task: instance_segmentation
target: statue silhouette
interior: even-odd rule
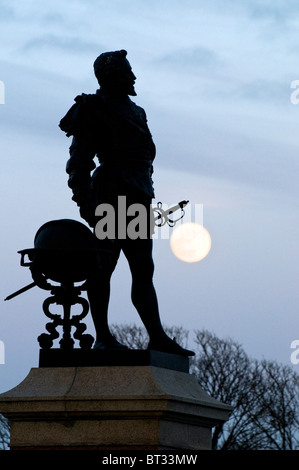
[[[69,159],[66,166],[66,170],[69,176],[68,185],[72,189],[73,199],[79,207],[81,217],[96,231],[97,224],[103,220],[104,212],[98,215],[97,207],[109,204],[115,211],[116,234],[120,233],[118,224],[123,220],[123,206],[120,213],[118,203],[120,197],[125,197],[126,210],[134,204],[142,205],[146,211],[146,237],[117,236],[112,238],[99,237],[97,242],[101,248],[100,265],[95,275],[87,280],[87,293],[96,333],[96,341],[94,347],[98,349],[123,349],[127,347],[119,343],[110,331],[108,321],[108,310],[110,295],[110,280],[122,250],[128,262],[132,277],[131,299],[149,335],[149,349],[187,356],[195,355],[192,351],[183,348],[166,335],[161,323],[157,298],[153,282],[154,265],[152,254],[152,219],[151,202],[154,197],[154,192],[152,180],[153,166],[156,150],[148,125],[145,111],[131,100],[129,96],[136,96],[134,85],[136,78],[127,59],[125,50],[102,53],[94,62],[94,72],[100,87],[95,94],[83,94],[75,97],[75,103],[60,122],[59,126],[68,136],[72,136]],[[96,156],[99,163],[97,169],[94,160]]]

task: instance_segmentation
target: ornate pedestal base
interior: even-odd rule
[[[164,367],[150,365],[149,359],[149,365],[79,366],[53,367],[49,366],[33,368],[25,380],[15,388],[0,395],[0,412],[11,421],[11,449],[50,450],[60,449],[107,450],[125,449],[130,450],[179,449],[199,450],[211,448],[211,430],[215,425],[228,419],[230,411],[229,407],[209,397],[199,386],[195,378],[188,373],[168,367],[164,359]],[[135,351],[137,359],[139,351]]]

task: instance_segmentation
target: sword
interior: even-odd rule
[[[37,285],[36,282],[33,282],[28,285],[22,288],[10,295],[5,298],[4,301],[5,301],[9,300],[22,293],[32,288]]]
[[[162,208],[162,203],[160,202],[157,203],[157,207],[153,208],[153,212],[158,214],[158,215],[154,217],[155,222],[155,226],[156,225],[160,227],[166,224],[166,223],[171,227],[173,227],[177,221],[184,217],[185,214],[184,207],[190,202],[185,200],[180,202],[174,206],[164,211]],[[171,220],[169,217],[175,212],[180,209],[181,209],[181,216],[174,220]]]

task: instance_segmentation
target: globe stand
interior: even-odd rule
[[[89,311],[89,305],[87,300],[80,296],[82,289],[86,290],[85,286],[75,287],[73,283],[69,282],[70,283],[64,283],[59,286],[55,286],[51,291],[53,295],[45,300],[43,304],[43,310],[46,316],[53,321],[46,324],[46,329],[49,333],[43,333],[38,337],[38,341],[42,349],[50,349],[53,345],[53,341],[59,337],[57,330],[58,325],[63,327],[63,334],[62,338],[59,342],[61,349],[73,349],[75,342],[71,335],[72,326],[76,328],[73,337],[77,340],[79,340],[80,347],[83,349],[90,349],[95,339],[89,334],[83,334],[86,329],[86,324],[81,322],[87,315]],[[50,305],[56,304],[62,307],[63,311],[62,315],[52,313],[50,310]],[[81,305],[83,311],[78,315],[71,316],[72,307],[77,304]]]
[[[62,350],[70,350],[74,348],[75,343],[74,339],[78,340],[81,349],[86,350],[91,348],[95,338],[89,334],[83,334],[86,329],[86,324],[82,322],[89,312],[89,302],[80,295],[83,290],[87,290],[87,279],[99,268],[98,249],[94,235],[88,228],[79,222],[68,219],[49,221],[41,227],[35,235],[34,248],[27,249],[19,251],[21,258],[20,264],[30,269],[33,281],[34,282],[16,292],[5,299],[5,301],[35,286],[50,291],[52,295],[45,300],[42,307],[45,314],[51,321],[47,323],[45,327],[48,333],[42,333],[38,338],[41,349],[52,349],[53,341],[59,337],[57,327],[62,326],[63,334],[59,343]],[[62,308],[62,314],[53,313],[51,308],[54,303]],[[78,304],[82,309],[80,314],[72,315],[72,308]],[[72,327],[76,328],[72,339],[71,333]]]

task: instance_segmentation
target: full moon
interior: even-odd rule
[[[170,244],[172,251],[177,258],[185,262],[191,263],[200,261],[207,256],[211,248],[211,238],[209,233],[202,225],[195,223],[183,223],[174,230],[170,239]]]

